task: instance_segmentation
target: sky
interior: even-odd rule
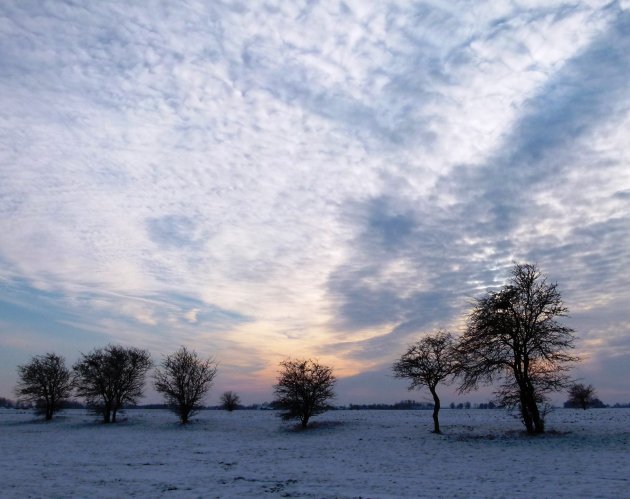
[[[577,332],[576,352],[583,358],[571,375],[594,386],[603,402],[630,402],[630,2],[525,0],[503,1],[265,1],[97,2],[8,0],[0,3],[0,395],[12,397],[17,366],[49,350],[64,356],[70,366],[91,349],[113,343],[148,348],[156,362],[182,344],[220,362],[211,402],[224,390],[236,390],[246,404],[270,400],[279,362],[289,357],[310,357],[335,367],[339,403],[392,402],[409,398],[425,401],[427,394],[407,391],[405,381],[392,379],[391,366],[411,342],[440,327],[461,334],[473,299],[506,282],[513,261],[536,263],[551,282],[556,282],[571,315],[564,321]],[[446,401],[487,400],[490,391],[456,397],[451,386]]]

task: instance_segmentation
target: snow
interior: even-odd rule
[[[293,425],[281,422],[273,411],[202,411],[189,426],[179,426],[174,415],[162,410],[127,410],[121,423],[104,426],[83,411],[68,411],[49,423],[34,418],[33,414],[11,410],[0,410],[0,496],[5,497],[275,497],[630,497],[630,409],[569,410],[559,408],[547,416],[548,434],[527,438],[518,419],[503,410],[444,410],[440,413],[444,435],[431,434],[431,411],[332,411],[315,418],[313,429],[298,431]]]

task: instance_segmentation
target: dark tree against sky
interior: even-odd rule
[[[585,410],[594,404],[597,401],[594,387],[591,385],[585,385],[581,383],[575,383],[569,387],[569,397],[565,405],[569,407],[577,407]]]
[[[182,424],[188,423],[190,417],[201,408],[203,399],[211,387],[217,372],[216,362],[211,358],[201,359],[195,351],[182,346],[179,350],[165,357],[155,372],[155,388],[157,392],[161,393],[170,409],[178,415]]]
[[[409,379],[410,383],[409,389],[419,389],[426,386],[432,395],[434,403],[433,415],[434,433],[440,433],[439,414],[441,404],[437,392],[437,385],[442,382],[447,382],[454,377],[457,371],[457,366],[455,352],[455,340],[452,334],[441,330],[427,335],[413,344],[409,346],[407,350],[393,366],[394,375],[398,378]]]
[[[336,380],[331,368],[310,359],[306,360],[300,359],[293,360],[289,359],[280,363],[280,370],[277,383],[274,387],[276,398],[273,402],[273,406],[281,410],[281,417],[286,420],[299,419],[302,428],[306,428],[311,417],[322,413],[330,408],[329,402],[334,398],[334,385]]]
[[[74,386],[74,377],[71,371],[66,367],[64,358],[53,353],[47,353],[40,356],[35,356],[26,364],[17,367],[19,380],[15,391],[18,399],[34,403],[37,411],[45,416],[45,420],[51,420],[54,413],[60,409],[64,401],[70,397]]]
[[[231,412],[238,408],[240,401],[240,397],[235,392],[231,391],[227,391],[222,394],[220,398],[221,406],[227,411]]]
[[[521,264],[515,263],[509,282],[497,291],[492,291],[477,299],[468,318],[467,328],[459,343],[458,354],[462,369],[462,380],[460,391],[464,392],[477,388],[480,383],[491,383],[498,380],[502,383],[497,392],[500,403],[520,408],[522,419],[528,433],[544,433],[544,419],[539,405],[545,401],[547,393],[565,388],[569,380],[567,373],[571,363],[579,360],[568,352],[574,347],[574,331],[560,323],[557,319],[568,315],[556,283],[550,283],[534,264]]]
[[[75,364],[74,369],[77,375],[77,394],[86,400],[87,405],[102,415],[104,423],[116,422],[117,413],[124,405],[136,403],[138,399],[142,397],[145,377],[152,364],[148,351],[132,347],[125,347],[118,345],[109,345],[105,347],[96,349],[87,354],[82,354],[82,358]]]

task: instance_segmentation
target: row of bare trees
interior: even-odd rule
[[[414,344],[392,366],[396,377],[410,379],[410,389],[428,387],[434,401],[434,432],[440,433],[439,419],[440,401],[437,392],[438,383],[450,383],[456,378],[460,379],[459,393],[477,389],[480,384],[500,383],[496,393],[499,405],[518,408],[528,434],[544,433],[544,410],[541,405],[546,402],[548,393],[566,388],[570,382],[567,372],[570,364],[579,359],[568,352],[574,347],[574,331],[558,322],[558,318],[566,316],[567,312],[556,284],[549,283],[534,264],[515,264],[509,282],[497,291],[491,291],[476,300],[469,316],[464,334],[460,338],[441,330],[425,336]]]
[[[117,345],[109,345],[81,355],[80,360],[70,369],[66,367],[64,358],[52,353],[33,357],[29,363],[18,367],[19,381],[15,391],[19,399],[33,403],[38,411],[49,421],[53,416],[73,394],[83,398],[90,409],[101,415],[103,423],[115,423],[119,411],[125,406],[135,404],[142,397],[146,374],[152,365],[148,351],[136,348]],[[299,419],[303,428],[307,427],[310,418],[330,408],[328,402],[332,398],[335,379],[331,368],[310,360],[287,360],[282,362],[278,382],[274,387],[276,398],[271,405],[280,410],[283,420]],[[201,407],[201,403],[211,386],[217,372],[217,364],[212,358],[202,359],[194,352],[182,346],[178,351],[165,357],[153,374],[155,390],[163,396],[167,406],[177,414],[184,425]],[[234,391],[227,391],[221,395],[221,404],[227,411],[232,411],[240,405],[240,398]]]
[[[443,329],[429,334],[410,346],[392,366],[395,377],[410,379],[410,389],[427,387],[434,401],[433,420],[435,433],[440,433],[439,417],[440,401],[437,391],[438,384],[460,380],[459,393],[477,389],[482,384],[500,383],[496,392],[498,405],[519,408],[522,421],[528,434],[539,434],[545,431],[544,417],[549,393],[565,389],[571,382],[568,373],[570,365],[580,359],[569,352],[574,348],[575,335],[572,329],[560,323],[558,319],[566,316],[568,312],[556,283],[550,283],[535,265],[515,263],[508,283],[496,291],[491,291],[476,299],[468,318],[465,332],[459,338]],[[329,400],[333,397],[334,377],[330,368],[310,360],[284,361],[275,393],[277,397],[276,406],[284,409],[283,418],[288,419],[299,419],[303,428],[307,426],[310,417],[327,409]],[[576,405],[585,408],[593,401],[592,387],[574,384],[569,395]]]
[[[392,365],[395,377],[410,379],[410,389],[428,387],[434,402],[433,420],[435,433],[440,433],[439,419],[440,401],[437,391],[438,384],[460,380],[459,392],[464,393],[478,388],[480,384],[500,383],[496,392],[498,405],[519,408],[522,420],[528,434],[544,433],[545,404],[549,393],[566,388],[571,381],[568,375],[569,366],[580,359],[570,353],[575,341],[574,331],[557,320],[567,315],[568,309],[564,304],[556,283],[550,283],[535,265],[515,263],[508,283],[496,291],[491,291],[476,300],[467,320],[466,331],[458,338],[443,329],[425,336],[414,344]],[[283,419],[299,419],[303,428],[307,427],[310,417],[326,410],[333,393],[335,379],[330,368],[310,360],[289,360],[282,363],[278,383],[275,387],[276,399],[275,406],[284,410]],[[588,387],[573,384],[571,396],[583,408],[591,394]]]
[[[476,300],[467,320],[466,331],[458,338],[443,330],[428,334],[411,346],[393,365],[394,376],[410,380],[410,389],[428,387],[434,401],[434,432],[440,433],[439,419],[440,401],[436,386],[460,379],[460,393],[476,389],[481,384],[500,383],[496,392],[499,405],[519,408],[522,420],[529,434],[544,433],[544,410],[541,406],[550,392],[565,388],[569,384],[568,366],[579,359],[568,352],[574,347],[574,331],[557,321],[568,313],[556,284],[548,282],[534,264],[515,264],[509,282],[497,291],[491,291]],[[17,389],[18,396],[35,400],[48,420],[73,390],[103,416],[104,423],[115,422],[117,413],[125,404],[133,404],[141,397],[146,373],[153,366],[147,350],[111,345],[83,355],[70,372],[61,358],[52,354],[34,358],[30,363],[18,368],[21,381]],[[273,403],[284,419],[297,419],[305,429],[311,417],[327,410],[334,395],[335,378],[331,368],[312,360],[290,359],[282,362],[277,384],[273,387],[276,397]],[[194,352],[183,347],[165,358],[154,373],[155,387],[183,423],[188,422],[212,384],[218,368],[214,359],[202,359]],[[227,391],[222,398],[223,405],[229,410],[238,406],[238,395]]]
[[[32,402],[46,420],[51,420],[53,416],[73,394],[84,399],[88,407],[102,416],[103,423],[116,422],[118,413],[125,405],[135,404],[142,396],[147,372],[153,366],[148,350],[116,345],[109,345],[81,355],[81,359],[70,369],[66,367],[63,357],[50,353],[35,357],[27,364],[18,366],[19,381],[15,391],[19,399]],[[211,358],[203,359],[194,351],[182,347],[174,353],[166,356],[154,373],[154,384],[156,391],[162,395],[168,407],[178,415],[182,423],[187,423],[189,419],[200,407],[201,402],[211,386],[217,371],[216,362]],[[239,403],[238,396],[232,392],[225,393],[230,411]]]

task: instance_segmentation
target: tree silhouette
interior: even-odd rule
[[[498,379],[503,381],[497,393],[500,405],[519,406],[522,419],[528,433],[544,433],[544,418],[539,406],[546,398],[547,393],[565,388],[568,381],[566,373],[569,364],[579,358],[566,353],[574,346],[574,330],[560,324],[556,318],[566,316],[567,312],[556,284],[549,283],[534,264],[515,264],[508,284],[495,292],[490,292],[476,300],[474,307],[468,318],[467,328],[458,345],[458,355],[462,370],[461,392],[476,389],[479,383],[490,383]]]
[[[393,365],[394,374],[396,378],[403,378],[411,380],[409,390],[425,387],[429,389],[434,401],[433,418],[435,433],[441,433],[439,422],[440,401],[436,389],[439,382],[448,382],[457,372],[457,366],[455,352],[455,341],[453,335],[443,330],[439,330],[433,334],[429,334],[408,347],[407,351]]]
[[[155,389],[163,395],[170,409],[178,415],[182,424],[188,423],[191,416],[195,414],[201,407],[201,402],[211,387],[217,371],[216,362],[212,359],[201,359],[195,351],[190,351],[182,346],[178,351],[164,358],[159,368],[155,372]]]
[[[38,413],[43,414],[46,420],[51,420],[54,413],[61,409],[63,402],[71,395],[74,385],[74,377],[71,371],[66,367],[64,358],[53,353],[47,353],[40,356],[35,356],[26,364],[17,367],[19,381],[15,391],[19,400],[33,403]]]
[[[102,415],[104,423],[116,422],[117,412],[127,404],[134,404],[142,395],[146,372],[152,365],[149,353],[145,350],[117,345],[109,345],[105,347],[96,349],[87,354],[82,354],[82,359],[75,364],[74,369],[77,375],[77,393],[86,400],[88,407]]]
[[[240,402],[240,398],[235,392],[231,391],[226,391],[220,396],[221,406],[227,411],[231,412],[238,408]]]
[[[272,406],[283,411],[280,415],[284,420],[299,419],[302,429],[306,428],[311,417],[324,412],[330,408],[328,403],[334,396],[334,386],[336,379],[332,372],[332,368],[323,365],[310,359],[306,360],[301,359],[293,360],[288,359],[280,363],[281,368],[277,383],[274,387],[276,399],[272,402]]]
[[[586,386],[580,383],[576,383],[569,387],[569,398],[565,404],[565,406],[572,407],[578,407],[585,410],[589,407],[593,406],[596,400],[595,391],[594,387],[591,385]]]

